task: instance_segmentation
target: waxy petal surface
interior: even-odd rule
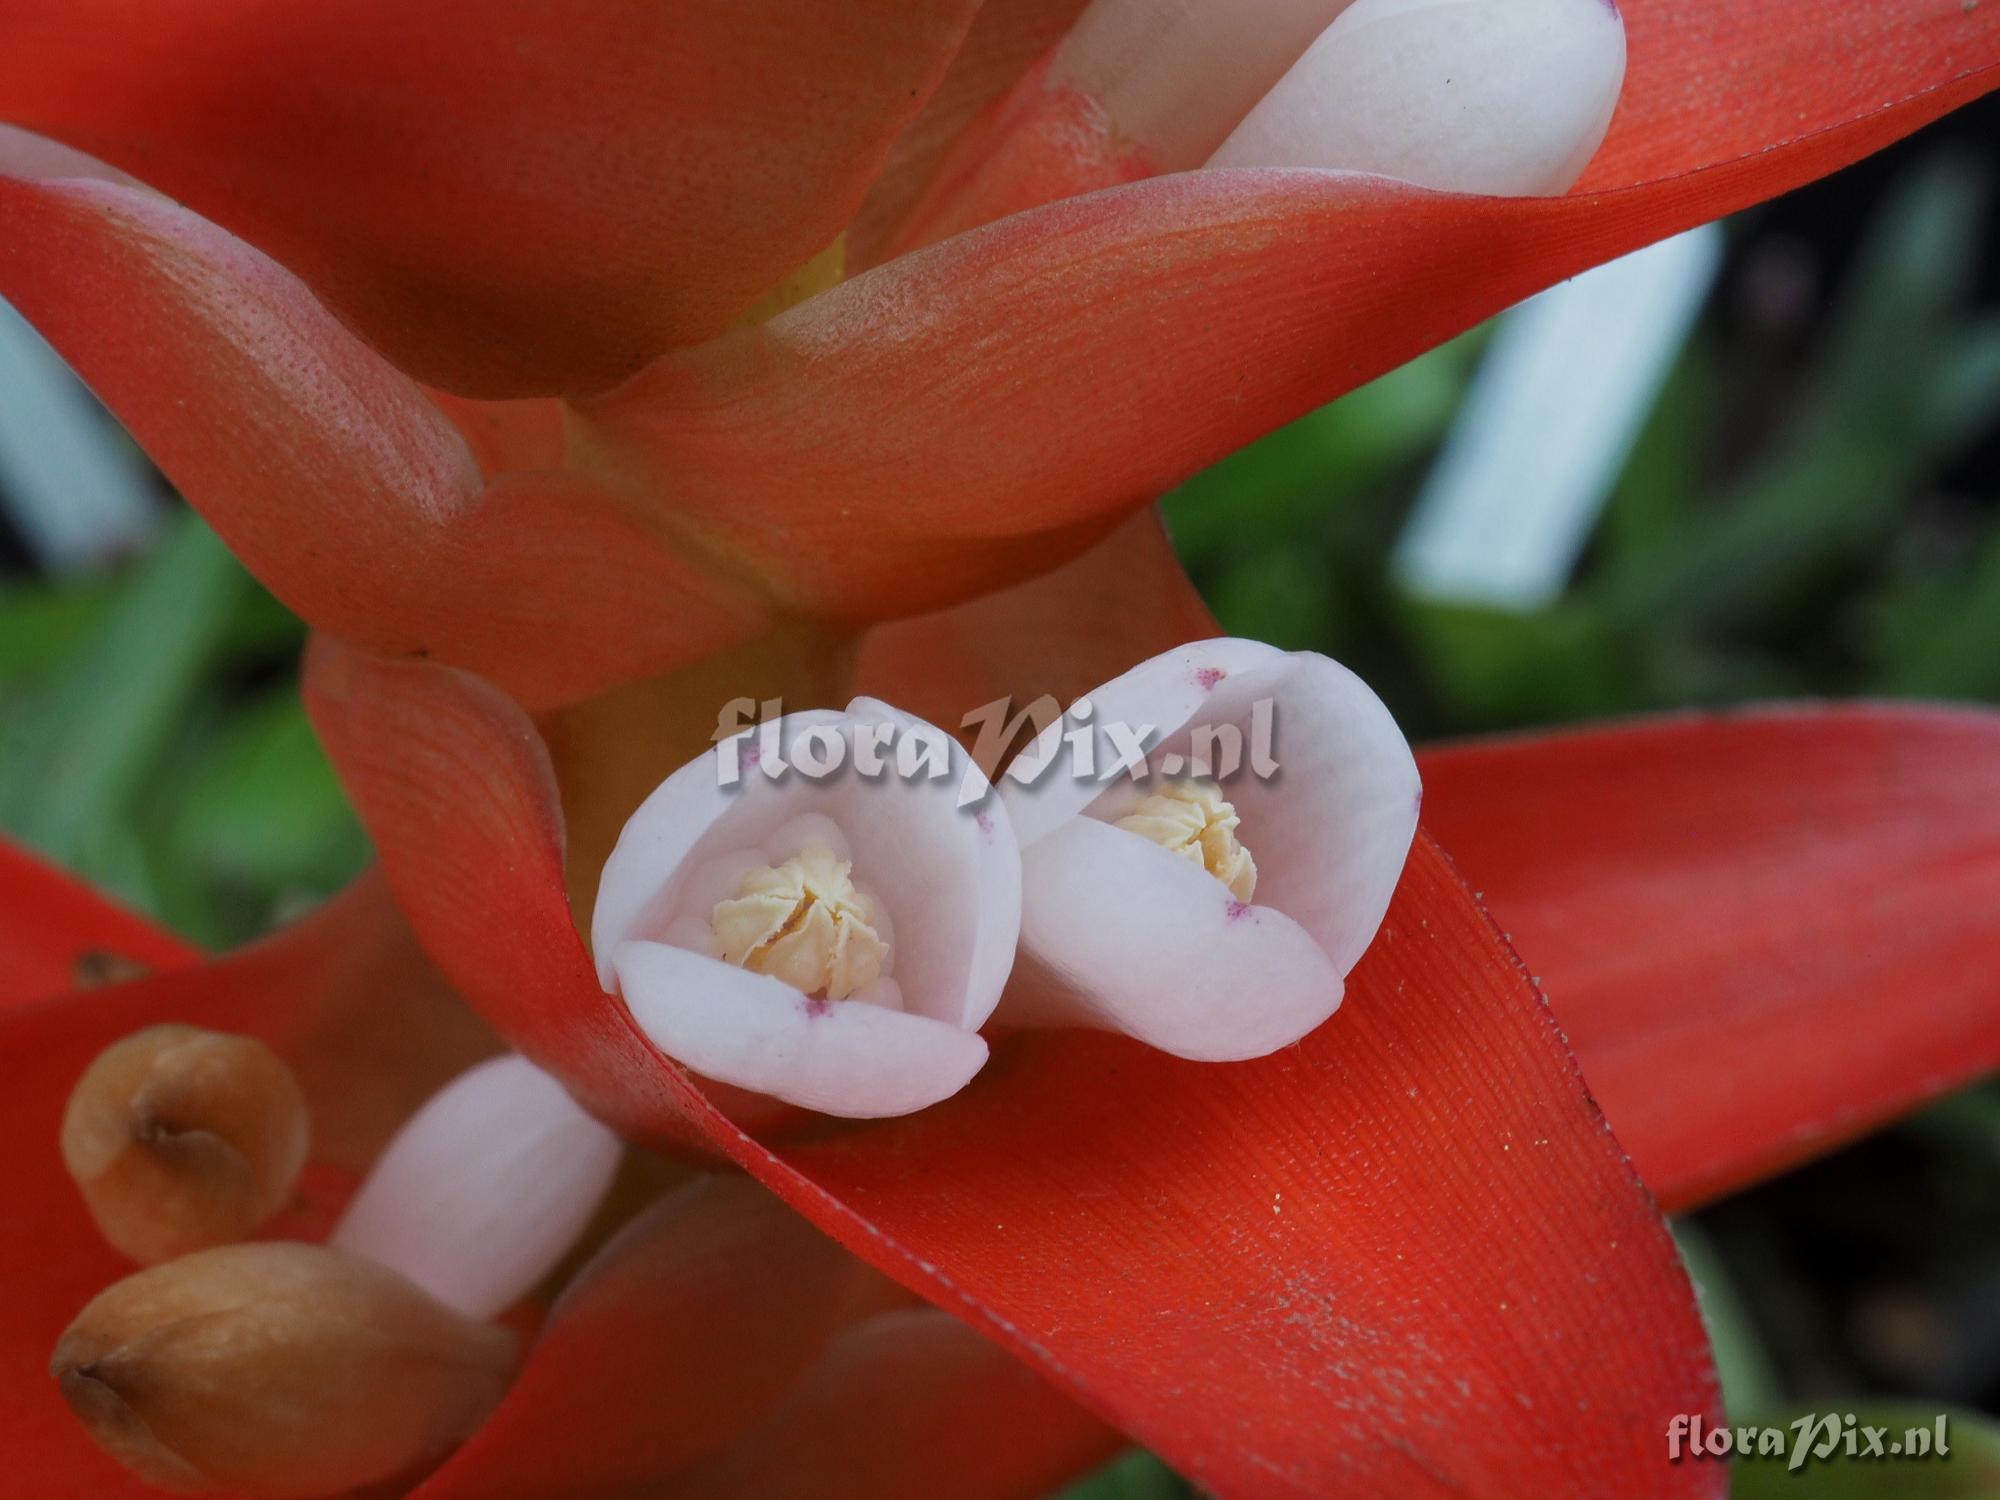
[[[1930,1097],[2000,1068],[2000,713],[1883,706],[1678,717],[1576,733],[1468,744],[1423,755],[1427,819],[1541,981],[1598,1098],[1651,1189],[1670,1207],[1693,1206],[1821,1153]]]
[[[855,210],[893,140],[938,82],[976,7],[976,0],[591,0],[551,7],[532,0],[331,0],[302,8],[242,0],[9,0],[0,7],[0,117],[64,141],[125,169],[258,245],[292,268],[369,341],[420,378],[474,394],[511,395],[602,388],[666,348],[713,335],[832,240]]]
[[[329,749],[377,838],[390,880],[441,967],[524,1052],[627,1130],[660,1140],[695,1135],[727,1153],[856,1254],[955,1313],[1203,1484],[1225,1491],[1301,1495],[1394,1487],[1411,1494],[1520,1493],[1523,1486],[1638,1495],[1716,1493],[1721,1474],[1659,1462],[1659,1427],[1672,1412],[1713,1410],[1716,1391],[1688,1287],[1656,1212],[1585,1097],[1551,1019],[1514,959],[1432,845],[1420,843],[1380,939],[1352,977],[1343,1018],[1273,1057],[1230,1067],[1181,1063],[1117,1038],[1071,1033],[1015,1037],[965,1092],[922,1114],[772,1150],[738,1133],[600,990],[563,896],[561,815],[545,750],[495,690],[446,668],[378,662],[323,640],[310,659],[309,700]]]
[[[1875,151],[2000,82],[2000,11],[1955,0],[1847,0],[1816,8],[1808,26],[1785,0],[1642,0],[1633,6],[1630,99],[1585,193],[1557,199],[1497,199],[1426,192],[1377,179],[1308,171],[1201,172],[1151,180],[1022,213],[884,265],[758,328],[660,361],[586,410],[595,452],[638,478],[674,517],[806,611],[862,621],[933,608],[1026,575],[1104,535],[1120,516],[1223,455],[1555,281],[1681,230],[1781,193]],[[1711,112],[1719,90],[1760,98]]]
[[[142,1026],[172,1021],[258,1036],[292,1063],[311,1105],[315,1138],[297,1202],[265,1229],[267,1235],[316,1237],[325,1231],[370,1156],[429,1091],[493,1045],[488,1032],[443,989],[397,917],[379,880],[368,876],[309,918],[227,958],[115,985],[0,1006],[0,1137],[13,1144],[0,1168],[0,1189],[13,1230],[0,1237],[0,1283],[9,1289],[11,1312],[0,1324],[0,1443],[10,1487],[49,1500],[152,1494],[96,1448],[65,1404],[48,1373],[48,1358],[65,1324],[86,1301],[134,1268],[100,1237],[54,1146],[70,1088],[99,1050]],[[67,877],[48,878],[24,856],[7,855],[8,890],[28,900],[0,907],[9,953],[27,946],[15,929],[50,908],[33,899],[39,890],[52,890],[69,918],[61,937],[129,953],[141,946],[133,917],[105,905],[95,923]],[[152,945],[171,961],[172,941],[156,934]]]
[[[944,1021],[865,1003],[815,1001],[782,981],[658,942],[627,942],[612,953],[619,990],[642,1031],[665,1052],[704,1076],[835,1116],[866,1118],[910,1113],[960,1090],[985,1062],[989,1049],[977,1033]]]
[[[486,671],[530,703],[567,700],[674,660],[695,660],[755,629],[762,607],[673,556],[611,489],[581,474],[529,469],[486,482],[465,440],[429,398],[340,326],[290,273],[221,229],[147,192],[104,182],[0,180],[0,288],[73,365],[254,573],[296,612],[317,625],[386,651],[438,656]],[[502,410],[502,426],[480,444],[485,456],[529,452],[548,439],[545,410]],[[460,404],[453,414],[471,424],[478,408]]]
[[[1238,903],[1216,877],[1138,836],[1093,818],[1077,816],[1024,853],[1023,949],[1029,959],[997,1015],[1002,1024],[1091,1026],[1133,1037],[1177,1056],[1214,1062],[1259,1057],[1292,1043],[1333,1014],[1342,997],[1343,975],[1310,932],[1276,907]]]
[[[377,1157],[326,1243],[394,1270],[452,1309],[474,1320],[497,1319],[518,1303],[563,1261],[597,1213],[619,1167],[621,1140],[576,1105],[559,1083],[511,1052],[464,1071],[424,1103]]]

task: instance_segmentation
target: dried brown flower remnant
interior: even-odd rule
[[[244,1238],[288,1201],[308,1151],[309,1121],[305,1099],[286,1065],[260,1041],[182,1025],[158,1025],[132,1034],[96,1057],[71,1094],[60,1137],[64,1159],[101,1231],[116,1249],[145,1265]]]
[[[422,1470],[444,1456],[480,1424],[504,1393],[516,1363],[516,1341],[509,1331],[453,1313],[395,1273],[362,1258],[316,1245],[271,1242],[220,1247],[141,1271],[106,1290],[84,1308],[57,1344],[50,1368],[70,1406],[103,1449],[148,1482],[184,1493],[215,1491],[262,1496],[325,1495]]]

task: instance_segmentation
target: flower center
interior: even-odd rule
[[[761,866],[744,875],[735,897],[717,902],[709,922],[724,961],[775,978],[808,994],[840,1001],[881,979],[890,948],[875,928],[877,917],[872,899],[853,885],[850,862],[839,860],[824,843],[809,843],[795,856],[775,867]]]
[[[1159,791],[1146,797],[1133,812],[1117,820],[1115,826],[1146,838],[1196,864],[1221,881],[1235,899],[1248,904],[1255,890],[1257,871],[1251,853],[1237,841],[1238,814],[1215,782],[1194,779],[1166,783]]]

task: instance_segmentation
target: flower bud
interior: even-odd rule
[[[181,1025],[158,1025],[128,1036],[98,1055],[71,1094],[60,1135],[64,1159],[103,1235],[120,1252],[146,1265],[246,1237],[289,1199],[306,1157],[310,1123],[303,1095],[285,1064],[260,1041]]]
[[[559,1082],[517,1054],[488,1060],[460,1075],[425,1103],[386,1148],[329,1238],[329,1244],[388,1266],[446,1306],[477,1319],[497,1315],[520,1299],[566,1255],[589,1223],[611,1183],[621,1157],[620,1139],[577,1106]]]
[[[1561,194],[1578,179],[1606,134],[1620,95],[1626,66],[1625,34],[1618,9],[1606,0],[1354,0],[1241,122],[1208,162],[1211,167],[1309,167],[1371,173],[1441,190],[1500,195]]]
[[[478,1426],[505,1392],[517,1355],[512,1333],[453,1314],[392,1272],[355,1256],[313,1245],[277,1242],[222,1246],[143,1271],[107,1289],[83,1309],[57,1344],[50,1367],[68,1404],[101,1446],[142,1479],[171,1490],[270,1496],[323,1495],[415,1473],[439,1460]]]

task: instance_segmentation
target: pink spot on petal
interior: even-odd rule
[[[833,1010],[833,1002],[825,997],[803,996],[801,1003],[804,1013],[810,1018],[821,1018],[831,1015]]]
[[[975,822],[981,833],[990,839],[993,833],[992,821],[988,813],[982,810],[976,812],[974,816]]]
[[[1196,670],[1194,680],[1205,691],[1212,691],[1227,674],[1223,669],[1215,667],[1204,667]]]
[[[1227,903],[1225,914],[1228,921],[1232,923],[1243,919],[1252,912],[1252,907],[1248,904],[1232,899]]]
[[[762,752],[760,743],[753,741],[747,747],[743,758],[746,768],[753,769],[757,768],[761,762]]]

